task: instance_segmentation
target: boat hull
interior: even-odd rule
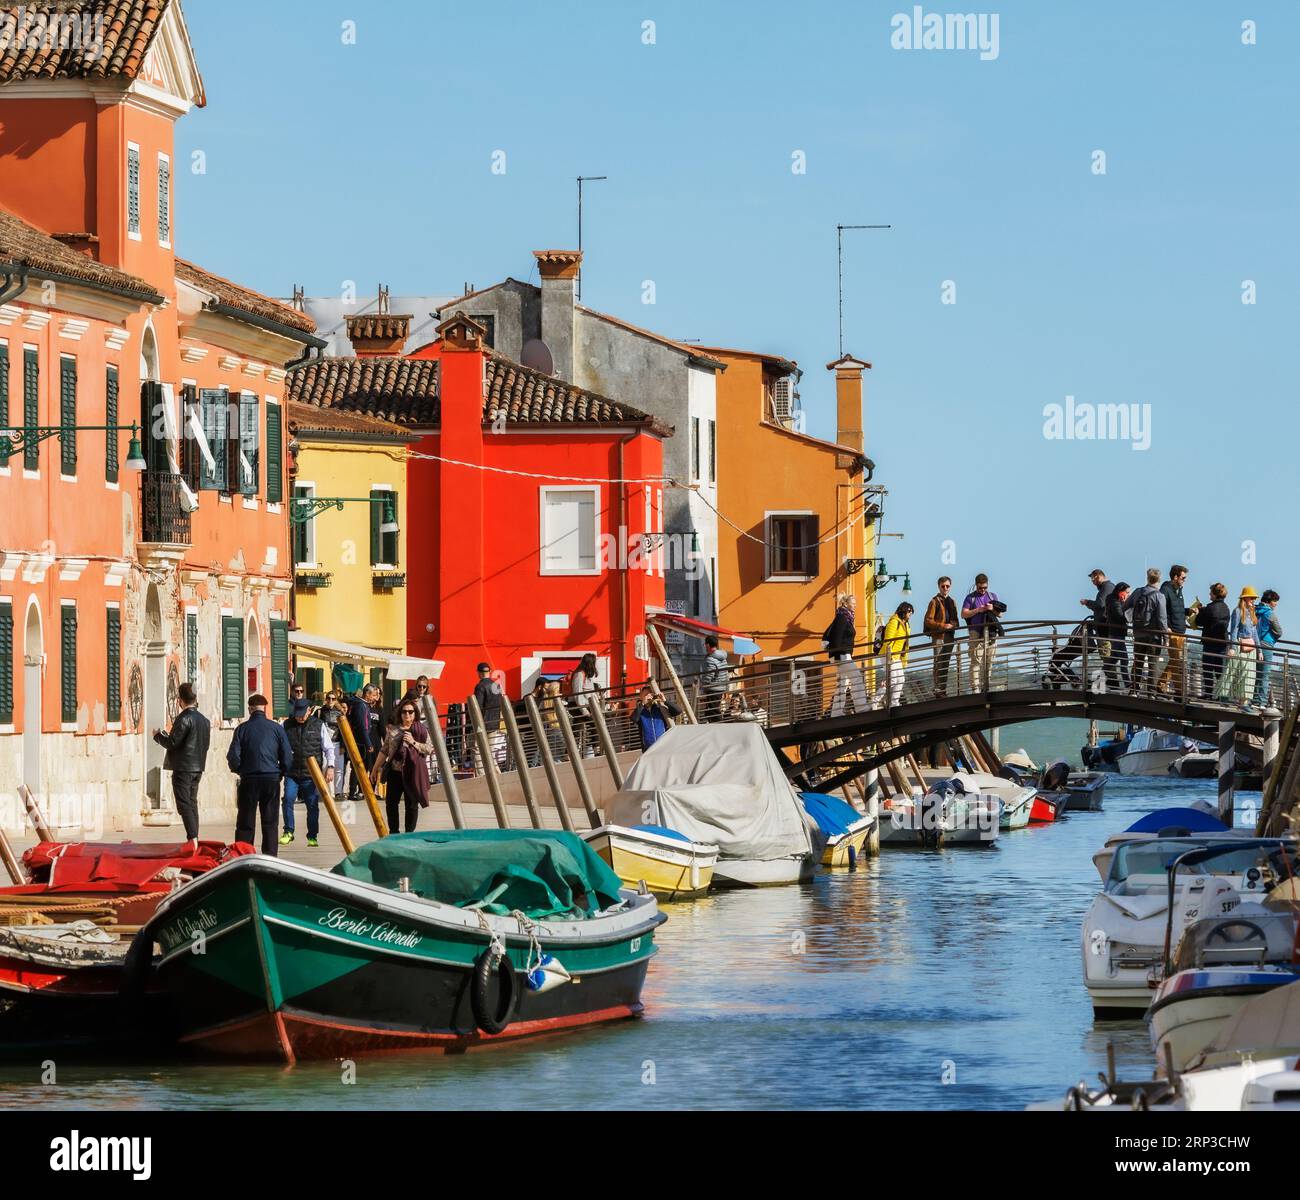
[[[1183,1070],[1212,1043],[1224,1025],[1248,1001],[1273,989],[1297,981],[1295,972],[1280,968],[1235,968],[1193,969],[1180,972],[1164,982],[1153,1000],[1147,1017],[1153,1048],[1159,1061],[1164,1063],[1167,1050],[1172,1053],[1175,1070]]]
[[[1066,782],[1067,799],[1066,811],[1098,811],[1102,810],[1105,784],[1105,775],[1100,771],[1073,773]]]
[[[1182,755],[1180,750],[1147,750],[1127,752],[1118,758],[1117,765],[1119,773],[1126,776],[1166,776],[1169,772],[1169,765]]]
[[[732,888],[778,886],[811,881],[815,873],[815,865],[812,853],[769,860],[753,860],[720,858],[715,867],[713,880],[714,888]]]
[[[274,859],[259,858],[238,861],[205,877],[170,901],[140,936],[156,939],[162,951],[155,968],[159,982],[175,1002],[182,1042],[221,1056],[284,1060],[416,1049],[456,1052],[639,1015],[641,989],[654,948],[653,931],[663,919],[651,897],[634,897],[627,912],[583,921],[536,922],[540,948],[563,964],[572,980],[534,992],[525,986],[523,972],[530,955],[529,937],[513,918],[484,917],[488,930],[478,927],[476,914]],[[518,1001],[508,1025],[497,1034],[479,1029],[471,1000],[474,963],[496,932],[517,975]],[[494,981],[486,998],[494,1012],[501,997]]]
[[[1040,791],[1035,796],[1029,812],[1029,824],[1053,823],[1066,811],[1070,794],[1065,791]]]
[[[582,836],[628,887],[636,887],[643,882],[648,890],[658,898],[671,901],[693,899],[705,894],[711,885],[718,856],[718,847],[685,840],[677,840],[621,826],[602,826]]]
[[[820,862],[824,867],[846,867],[854,865],[864,853],[866,844],[874,825],[873,821],[867,820],[860,827],[828,840],[821,853]]]
[[[940,808],[925,802],[920,808],[909,802],[897,808],[882,809],[880,823],[881,846],[901,847],[922,846],[990,846],[995,844],[1000,832],[1000,802],[982,805],[960,800],[947,802]]]

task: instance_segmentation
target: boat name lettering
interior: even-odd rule
[[[216,913],[206,908],[199,908],[191,914],[183,915],[161,931],[159,940],[166,949],[171,949],[187,940],[192,940],[195,934],[214,928],[218,923],[218,917]]]
[[[414,947],[422,942],[422,936],[409,930],[404,931],[386,921],[375,923],[360,917],[353,917],[345,907],[338,907],[319,919],[318,923],[327,928],[351,933],[380,943]]]

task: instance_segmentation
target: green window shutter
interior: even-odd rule
[[[204,389],[200,392],[201,422],[203,431],[211,456],[211,462],[200,454],[201,461],[198,470],[200,490],[226,491],[229,454],[227,444],[228,404],[228,392],[224,389]]]
[[[239,490],[243,496],[254,497],[258,494],[259,474],[259,401],[255,394],[241,394],[239,401]]]
[[[39,423],[39,363],[38,352],[34,349],[24,348],[24,357],[23,424],[29,432],[29,438],[24,447],[24,469],[34,471],[39,470],[39,445],[32,436]]]
[[[119,375],[117,366],[109,365],[106,370],[105,408],[107,425],[118,425],[119,395]],[[119,482],[119,433],[111,429],[106,432],[106,481],[111,482]]]
[[[152,472],[170,473],[170,464],[167,451],[166,427],[163,406],[165,402],[165,395],[161,384],[154,381],[147,381],[141,385],[141,405],[142,447],[146,460],[148,470]]]
[[[6,426],[10,425],[9,414],[9,357],[7,344],[0,344],[0,426]],[[8,465],[10,439],[6,436],[0,436],[0,468]]]
[[[309,562],[308,530],[309,520],[295,521],[291,520],[291,529],[293,556],[293,564]],[[309,496],[308,489],[295,485],[294,492],[295,498],[305,498]],[[290,511],[291,519],[295,511],[292,505]]]
[[[7,601],[0,603],[0,724],[13,724],[14,688],[14,634],[12,603]]]
[[[272,692],[271,696],[273,715],[281,718],[289,716],[289,662],[288,623],[284,621],[272,620],[269,625],[270,633]]]
[[[318,693],[323,694],[325,690],[325,673],[323,668],[303,668],[301,672],[305,680],[308,697],[313,697]]]
[[[399,530],[382,534],[384,544],[383,549],[384,557],[383,561],[394,567],[398,566],[399,554]],[[391,509],[395,524],[398,511],[398,495],[396,491],[388,492]],[[390,505],[379,505],[381,512],[381,521],[386,514]]]
[[[107,721],[114,723],[121,722],[121,628],[120,609],[107,609]]]
[[[225,718],[236,719],[243,715],[246,703],[245,691],[246,683],[244,665],[244,628],[241,619],[230,617],[221,617],[222,671],[222,714]]]
[[[266,404],[266,498],[269,503],[280,503],[283,499],[281,405],[277,402],[268,400]]]
[[[186,681],[193,684],[197,676],[198,664],[198,621],[197,614],[187,613],[185,619],[186,653]]]
[[[384,548],[384,540],[379,528],[383,521],[383,504],[372,502],[378,497],[382,497],[382,493],[372,490],[370,494],[371,501],[369,505],[370,553],[370,559],[372,566],[387,561],[383,558]]]
[[[61,474],[75,477],[77,464],[76,428],[77,422],[77,372],[75,359],[65,356],[60,358],[60,421],[63,432],[60,438],[61,448]]]
[[[75,607],[64,604],[61,608],[60,668],[61,688],[61,720],[65,723],[75,723],[77,719],[77,615]]]
[[[199,474],[202,457],[194,431],[195,415],[199,414],[198,426],[202,427],[201,413],[197,386],[190,384],[182,385],[180,410],[179,449],[181,475],[193,492],[201,490]]]

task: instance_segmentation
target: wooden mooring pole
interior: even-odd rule
[[[345,855],[349,856],[354,852],[355,847],[339,812],[336,802],[317,761],[314,757],[308,756],[307,762],[309,770],[320,795],[320,799],[334,828]]]
[[[340,733],[359,788],[366,802],[378,838],[387,837],[388,830],[365,765],[362,760],[350,725],[344,716],[338,723],[337,727]]]
[[[20,795],[24,802],[26,813],[39,839],[43,842],[51,842],[55,840],[53,834],[48,825],[32,791],[26,784],[21,784],[18,790]]]
[[[1220,820],[1230,827],[1234,825],[1234,787],[1236,726],[1231,722],[1220,722],[1218,728],[1218,807]]]
[[[562,701],[556,700],[556,713],[580,796],[592,828],[599,828],[602,822],[593,798],[578,744],[566,707]]]
[[[566,831],[573,832],[574,828],[564,792],[561,784],[544,723],[536,701],[530,693],[525,698],[525,705],[531,725],[534,731],[542,763],[562,827]],[[562,703],[559,698],[552,698],[550,702],[559,707]]]
[[[0,828],[0,857],[13,885],[20,886],[26,884],[27,880],[4,832]]]
[[[587,708],[596,730],[609,771],[617,789],[622,789],[624,779],[611,736],[605,719],[601,700],[597,695],[590,695],[587,701]]]
[[[440,722],[436,706],[427,692],[421,699],[425,720],[434,748],[442,789],[450,811],[453,827],[458,830],[466,828],[453,766]]]
[[[646,626],[647,635],[669,675],[672,686],[682,712],[693,725],[698,723],[696,713],[687,696],[657,629],[650,622]]]
[[[507,734],[507,741],[516,764],[516,772],[529,814],[530,821],[534,829],[542,829],[542,821],[535,794],[524,744],[513,707],[503,697],[502,712]]]
[[[501,792],[500,780],[489,733],[486,728],[482,713],[475,697],[470,695],[467,701],[467,708],[480,761],[499,829],[510,829],[510,823]]]

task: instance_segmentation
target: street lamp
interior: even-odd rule
[[[380,504],[384,505],[382,522],[378,529],[382,533],[397,533],[399,530],[392,493],[381,496],[363,497],[333,497],[299,496],[292,498],[290,509],[290,521],[294,524],[302,524],[331,508],[341,511],[346,503]]]
[[[141,446],[138,423],[133,422],[128,425],[121,424],[36,426],[32,425],[12,426],[0,426],[0,462],[21,452],[30,446],[39,444],[53,437],[58,437],[61,443],[66,435],[79,432],[102,431],[116,434],[128,429],[131,434],[125,468],[134,471],[144,471],[147,465]]]

